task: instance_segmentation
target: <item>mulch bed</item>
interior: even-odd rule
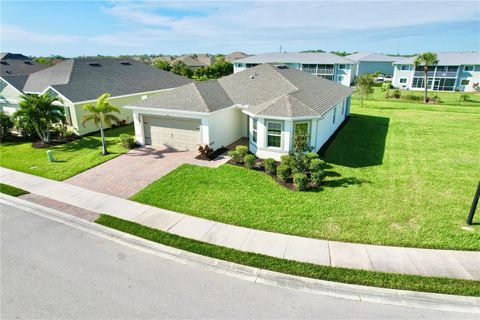
[[[207,161],[211,161],[215,159],[219,156],[223,154],[228,151],[229,151],[229,149],[224,147],[220,147],[222,148],[217,149],[209,155],[211,156],[209,157],[204,157],[204,156],[200,154],[195,157],[195,159]]]
[[[64,144],[69,142],[77,140],[80,137],[76,136],[71,137],[62,139],[53,139],[49,142],[51,143],[46,143],[40,140],[36,141],[32,143],[32,147],[35,148],[39,149],[52,147],[53,146]]]

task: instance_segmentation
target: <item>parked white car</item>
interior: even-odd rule
[[[375,82],[380,83],[384,82],[385,80],[383,75],[380,75],[376,77]]]
[[[392,75],[385,75],[384,80],[385,81],[390,81],[391,83],[392,79]]]

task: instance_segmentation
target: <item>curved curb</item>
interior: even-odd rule
[[[296,276],[245,266],[192,253],[153,242],[72,216],[53,209],[36,204],[17,198],[0,194],[0,203],[4,203],[81,230],[156,256],[184,264],[198,267],[222,274],[253,282],[284,288],[288,288],[328,296],[345,299],[368,302],[455,312],[480,313],[480,298],[421,292],[380,288],[340,283]]]

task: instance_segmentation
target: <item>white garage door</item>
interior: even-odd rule
[[[200,127],[200,120],[177,118],[168,118],[144,116],[145,144],[150,145],[165,145],[165,146],[180,150],[197,150],[198,146],[201,142]]]

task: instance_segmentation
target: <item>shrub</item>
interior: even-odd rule
[[[311,180],[317,187],[320,186],[322,182],[325,175],[324,171],[322,170],[318,170],[320,171],[312,171],[311,174]]]
[[[292,156],[290,155],[282,155],[281,158],[281,164],[283,164],[289,167],[290,169],[293,161],[292,160]]]
[[[237,151],[238,152],[240,157],[243,159],[248,153],[248,151],[249,151],[247,146],[239,145],[237,147],[236,145],[235,151]]]
[[[123,146],[128,149],[132,149],[135,145],[135,140],[133,136],[125,133],[124,134],[120,134],[119,137]]]
[[[310,152],[306,154],[306,157],[309,164],[310,164],[312,160],[317,159],[319,159],[319,155],[316,153],[314,152]]]
[[[214,150],[207,145],[204,146],[199,146],[198,151],[200,154],[200,158],[206,160],[211,159],[213,151]]]
[[[274,159],[270,158],[266,159],[265,158],[264,163],[265,171],[266,173],[271,175],[275,174],[276,170],[276,164]]]
[[[291,170],[289,166],[283,163],[281,163],[277,168],[277,177],[283,181],[287,181],[289,179],[291,172]]]
[[[392,95],[392,97],[394,97],[396,99],[400,99],[401,97],[401,91],[399,89],[395,89]]]
[[[315,159],[311,161],[309,168],[310,172],[314,172],[318,171],[323,170],[326,168],[326,162],[323,160],[319,159]]]
[[[247,168],[252,169],[255,167],[255,159],[256,159],[254,155],[252,154],[246,154],[243,159],[244,163]]]
[[[3,112],[0,112],[0,139],[2,139],[8,135],[10,129],[13,128],[13,124],[14,125],[12,117],[7,114]]]
[[[24,117],[16,117],[14,120],[14,124],[16,128],[20,133],[22,137],[28,140],[33,140],[37,137],[37,133],[33,124]]]
[[[230,156],[232,160],[234,163],[239,163],[243,160],[242,159],[239,154],[238,151],[229,151],[228,154],[229,158]]]
[[[293,174],[298,173],[304,173],[307,171],[309,163],[308,162],[308,158],[302,153],[297,153],[292,156],[292,159],[291,170]]]
[[[391,82],[384,82],[381,86],[381,90],[384,92],[388,92],[392,87],[392,86]]]
[[[298,191],[302,191],[307,189],[308,183],[308,179],[306,174],[302,173],[297,173],[293,175],[293,180],[295,187]]]
[[[412,102],[421,101],[422,99],[423,98],[419,95],[413,94],[414,93],[409,93],[405,95],[404,98],[405,99],[408,101]]]

